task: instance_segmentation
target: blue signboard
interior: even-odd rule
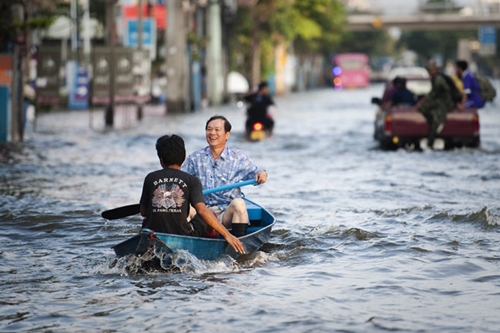
[[[149,18],[142,20],[142,45],[145,48],[150,48],[156,44],[156,23],[154,19]],[[127,28],[125,36],[125,46],[136,47],[139,45],[139,20],[127,20]]]
[[[485,55],[496,55],[496,27],[492,26],[480,26],[479,31],[480,53],[480,54]]]
[[[73,85],[72,89],[70,93],[69,104],[70,109],[87,109],[89,105],[88,103],[89,97],[89,74],[87,68],[84,66],[80,66],[75,62],[75,73]]]
[[[156,52],[156,22],[154,18],[146,18],[142,20],[142,45],[144,49],[150,50],[151,58],[155,58]],[[134,20],[127,20],[125,38],[124,45],[130,47],[138,47],[138,39],[139,35],[138,28],[139,27],[138,20],[132,19]]]
[[[496,44],[496,28],[493,26],[481,26],[479,32],[479,42],[482,44]]]

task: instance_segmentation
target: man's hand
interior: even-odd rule
[[[264,170],[262,170],[258,172],[256,176],[256,181],[261,184],[265,183],[267,180],[267,176],[268,176],[266,171]]]
[[[241,241],[230,233],[225,226],[222,225],[218,220],[215,214],[210,210],[206,206],[204,202],[199,202],[194,205],[195,210],[207,224],[208,226],[212,228],[224,237],[224,238],[233,249],[237,252],[242,254],[246,253],[243,245]]]
[[[225,239],[233,249],[237,252],[241,254],[246,254],[245,249],[241,241],[237,238],[231,234],[228,234],[226,238]]]

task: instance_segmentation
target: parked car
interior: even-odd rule
[[[427,121],[415,106],[405,105],[393,105],[375,96],[371,101],[378,106],[375,117],[374,128],[374,139],[378,141],[382,149],[396,149],[402,147],[409,150],[422,150],[426,144],[428,129]],[[463,109],[456,107],[448,113],[444,126],[437,136],[435,142],[435,147],[446,149],[457,147],[478,147],[480,143],[480,137],[479,116],[476,108]],[[392,69],[386,83],[384,93],[391,87],[393,79],[397,76],[407,78],[407,88],[418,96],[424,95],[431,90],[431,84],[429,76],[425,68],[419,67],[401,67]]]

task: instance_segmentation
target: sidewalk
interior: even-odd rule
[[[139,123],[138,116],[138,110],[136,105],[115,105],[113,129],[124,129],[132,127]],[[105,119],[105,108],[100,108],[98,109],[91,109],[86,111],[89,115],[89,126],[95,130],[106,130]],[[166,116],[165,105],[161,104],[155,105],[147,104],[143,106],[142,115],[143,117],[150,116]]]
[[[103,131],[107,130],[105,123],[105,107],[98,107],[94,108],[79,110],[64,110],[45,113],[37,114],[33,122],[28,122],[25,132],[41,130],[48,127],[56,131],[59,127],[64,128],[70,120],[72,127],[83,127],[90,128],[95,131]],[[136,105],[121,105],[117,104],[114,113],[113,129],[127,129],[136,126],[140,122],[137,117],[138,114]],[[148,104],[143,106],[143,117],[153,116],[154,117],[166,117],[165,104],[154,105]]]

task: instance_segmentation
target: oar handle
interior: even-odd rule
[[[112,220],[121,218],[137,214],[140,212],[140,204],[135,204],[108,210],[103,212],[102,217],[106,219]],[[238,183],[230,184],[215,188],[203,190],[203,194],[205,195],[221,191],[235,188],[248,185],[256,184],[258,182],[254,179],[250,180],[244,181]]]
[[[218,187],[210,189],[203,190],[203,194],[205,195],[217,192],[235,188],[248,185],[256,184],[258,182],[254,179],[252,179],[250,180],[244,181],[232,184],[225,185]]]

